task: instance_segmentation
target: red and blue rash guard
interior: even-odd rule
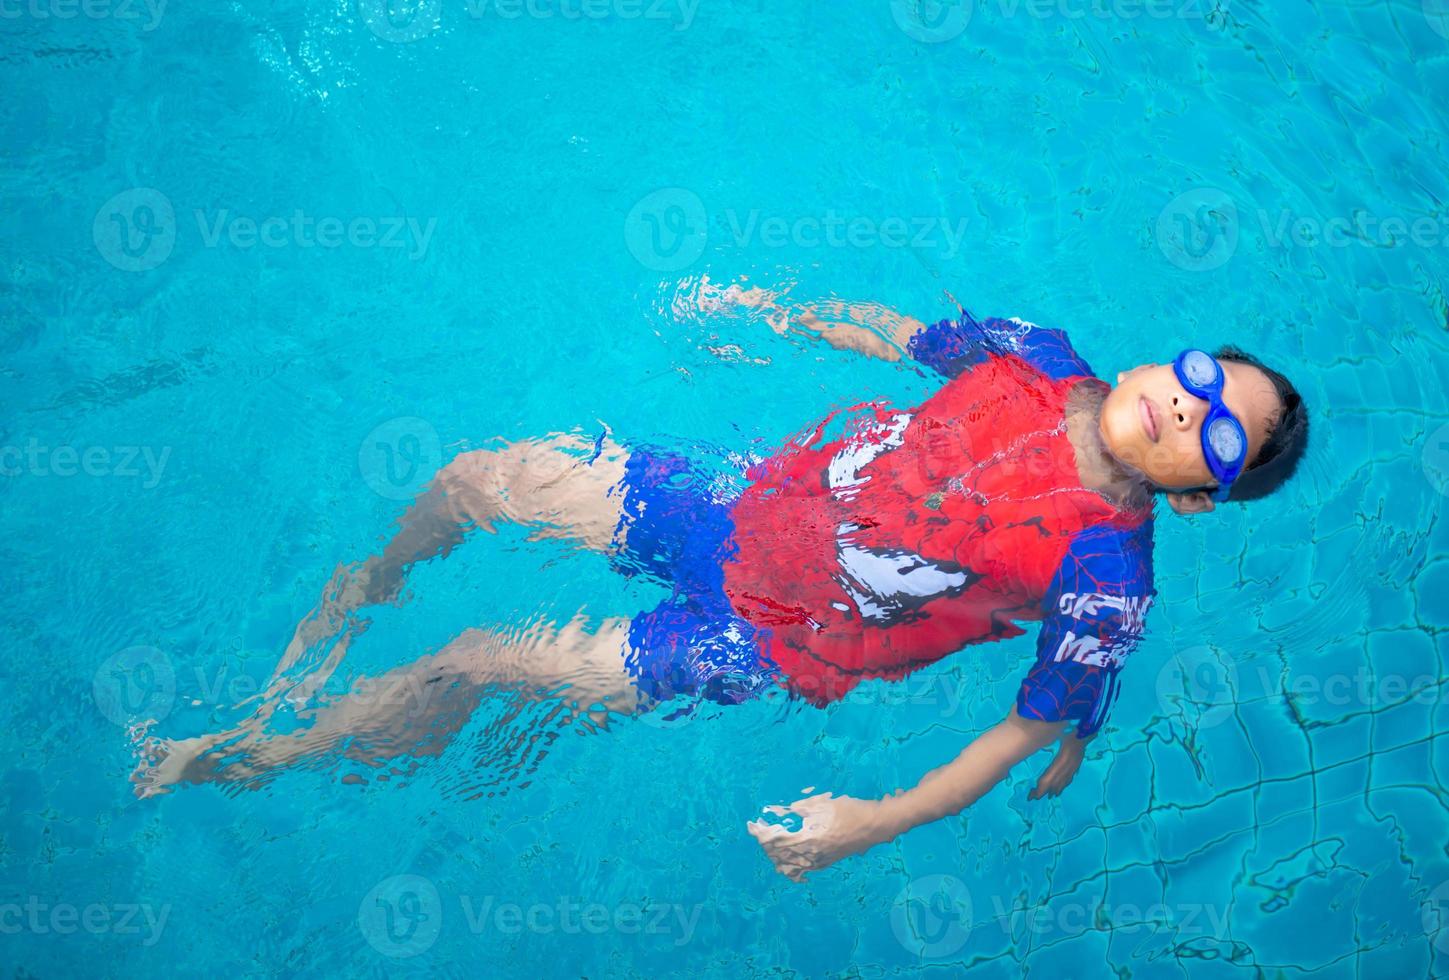
[[[1078,384],[1102,385],[1060,332],[1017,321],[962,318],[923,329],[910,343],[910,354],[950,379],[937,393],[915,409],[895,410],[877,404],[851,421],[841,437],[824,442],[825,420],[805,439],[752,469],[752,483],[730,509],[736,550],[724,564],[724,590],[736,614],[754,626],[761,652],[782,670],[792,690],[819,704],[839,699],[865,678],[898,679],[967,645],[1021,635],[1020,621],[1041,621],[1036,661],[1018,691],[1017,709],[1024,718],[1074,722],[1083,737],[1099,729],[1115,696],[1117,672],[1140,637],[1152,594],[1150,510],[1125,510],[1082,485],[1065,422],[1068,396]]]

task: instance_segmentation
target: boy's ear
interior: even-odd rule
[[[1207,492],[1200,491],[1185,493],[1168,493],[1164,495],[1172,509],[1179,514],[1186,515],[1211,512],[1215,507],[1215,502]]]

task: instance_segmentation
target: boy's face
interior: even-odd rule
[[[1168,502],[1178,513],[1193,513],[1213,510],[1213,501],[1207,492],[1180,492],[1190,489],[1216,485],[1201,444],[1201,427],[1210,403],[1185,391],[1171,365],[1146,364],[1117,375],[1117,386],[1109,393],[1103,405],[1100,425],[1105,444],[1115,458],[1143,474],[1152,483],[1169,491]],[[1248,462],[1257,457],[1282,406],[1271,380],[1254,365],[1220,360],[1225,376],[1222,400],[1243,426],[1248,436]]]

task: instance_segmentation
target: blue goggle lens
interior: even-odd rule
[[[1207,387],[1216,383],[1219,377],[1219,368],[1217,362],[1205,352],[1194,350],[1185,354],[1181,362],[1183,375],[1190,384],[1200,387]]]
[[[1221,465],[1226,469],[1232,468],[1241,462],[1246,453],[1246,443],[1241,429],[1228,418],[1218,418],[1211,423],[1208,430],[1208,443]]]

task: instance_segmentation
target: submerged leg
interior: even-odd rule
[[[297,712],[303,726],[292,732],[271,731],[272,712],[260,712],[228,731],[183,740],[151,740],[142,747],[142,762],[132,778],[138,796],[159,795],[178,783],[220,782],[257,785],[282,769],[302,765],[330,768],[345,758],[376,767],[439,755],[489,694],[506,694],[521,706],[546,700],[555,706],[542,721],[557,728],[583,719],[586,727],[606,727],[610,714],[632,714],[640,707],[637,692],[625,665],[629,620],[620,618],[604,619],[596,632],[587,632],[582,614],[560,628],[542,621],[518,632],[469,630],[435,653],[374,679],[358,682],[343,696],[320,696],[318,705]]]
[[[492,530],[499,521],[533,527],[532,539],[559,538],[575,540],[591,550],[605,551],[611,546],[622,511],[621,483],[628,452],[606,436],[596,440],[577,435],[559,435],[507,444],[501,448],[463,453],[447,464],[399,522],[398,529],[381,554],[364,562],[355,576],[365,603],[387,602],[395,597],[410,566],[450,551],[474,528]]]
[[[318,648],[348,629],[359,629],[352,615],[366,606],[395,600],[412,565],[451,552],[474,528],[493,530],[500,521],[533,527],[532,539],[561,538],[574,540],[593,550],[606,551],[615,545],[623,507],[622,483],[628,451],[606,436],[593,440],[573,433],[505,444],[502,448],[463,453],[449,462],[399,520],[395,533],[380,553],[353,567],[339,566],[317,606],[298,625],[260,700],[265,710],[281,705],[278,696],[291,689],[291,699],[304,701],[327,680],[341,658],[338,644],[317,664],[304,663]]]

